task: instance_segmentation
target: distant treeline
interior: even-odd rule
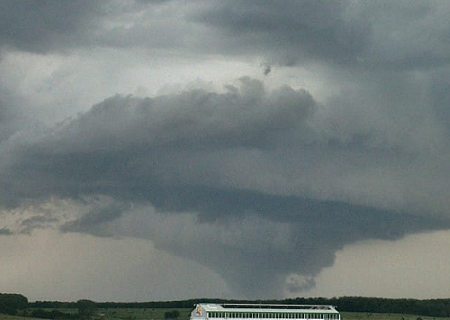
[[[393,313],[412,314],[425,316],[442,317],[450,317],[450,299],[430,299],[426,300],[408,299],[395,299],[379,298],[357,297],[341,297],[337,298],[300,298],[284,300],[281,303],[294,304],[323,304],[336,306],[339,311],[354,312],[383,313]]]
[[[149,308],[153,309],[158,308],[172,309],[193,308],[196,303],[203,302],[228,303],[294,304],[321,305],[331,305],[336,306],[339,311],[352,312],[383,313],[393,313],[412,314],[425,316],[442,317],[450,317],[450,299],[431,299],[427,300],[409,299],[395,299],[379,298],[357,297],[322,298],[301,298],[278,300],[235,300],[213,299],[196,299],[173,301],[139,302],[128,303],[114,302],[94,302],[87,300],[82,300],[75,302],[43,301],[29,302],[26,297],[18,294],[0,294],[0,313],[16,314],[17,310],[60,309],[80,308],[80,302],[89,302],[96,308]]]

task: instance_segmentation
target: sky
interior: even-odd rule
[[[119,302],[213,298],[278,299],[296,297],[367,296],[428,299],[449,297],[450,259],[450,7],[449,1],[338,0],[334,1],[178,0],[0,0],[0,292],[20,293],[34,300],[75,301],[79,299]]]

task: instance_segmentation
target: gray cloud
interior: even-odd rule
[[[2,144],[19,132],[26,126],[27,120],[26,113],[24,110],[22,103],[22,99],[15,97],[13,93],[6,89],[0,84],[0,150]],[[3,162],[10,157],[6,154],[3,154],[3,159],[0,163],[0,167]]]
[[[14,131],[14,121],[16,120],[16,116],[15,111],[11,108],[7,106],[5,106],[0,100],[0,142],[3,140],[7,139]]]
[[[303,64],[313,62],[327,63],[336,66],[378,70],[381,69],[396,70],[432,68],[445,65],[449,62],[447,53],[449,49],[447,41],[441,41],[448,36],[448,24],[445,12],[449,5],[444,1],[421,1],[413,4],[388,1],[369,2],[348,0],[330,3],[319,1],[284,1],[282,5],[274,2],[259,3],[246,1],[219,1],[192,15],[192,19],[207,26],[216,31],[216,36],[220,40],[217,44],[222,52],[237,53],[250,53],[270,58],[272,62],[286,65]]]
[[[359,55],[364,54],[370,38],[370,25],[364,20],[351,17],[347,19],[345,13],[350,2],[342,1],[330,3],[311,1],[286,1],[281,5],[274,2],[267,2],[263,5],[259,3],[242,1],[225,2],[218,1],[204,10],[192,15],[193,20],[206,24],[218,30],[222,51],[251,52],[258,54],[268,53],[271,59],[284,64],[293,64],[299,61],[316,60],[331,60],[335,63],[342,64],[354,63]]]
[[[292,66],[298,64],[323,63],[339,68],[352,68],[359,71],[394,70],[425,70],[446,65],[449,61],[447,53],[450,49],[446,40],[449,28],[446,14],[449,4],[445,1],[420,1],[412,4],[387,1],[376,2],[345,0],[330,3],[319,1],[284,1],[282,5],[274,2],[232,1],[196,1],[191,7],[182,1],[139,1],[125,2],[104,0],[99,2],[46,0],[38,3],[31,1],[2,1],[1,10],[0,46],[41,53],[56,51],[68,52],[75,48],[91,49],[99,47],[128,48],[145,48],[151,51],[168,50],[172,53],[192,52],[207,54],[257,56],[273,64]],[[200,37],[191,37],[198,33]]]
[[[449,84],[448,3],[444,1],[421,1],[407,4],[389,1],[289,1],[277,2],[231,1],[195,1],[193,5],[175,1],[96,2],[74,1],[3,1],[0,5],[0,46],[2,50],[16,50],[44,54],[96,49],[106,47],[121,50],[145,49],[146,54],[161,51],[168,55],[217,56],[224,58],[261,59],[266,81],[280,69],[306,67],[319,74],[325,97],[289,85],[268,91],[261,81],[243,76],[237,86],[228,86],[223,93],[203,90],[193,90],[147,98],[117,95],[104,100],[86,112],[46,130],[26,129],[22,118],[25,113],[4,88],[0,88],[0,204],[5,209],[14,210],[30,204],[41,204],[60,199],[75,204],[77,214],[59,214],[36,205],[36,214],[19,220],[17,230],[11,227],[0,229],[2,235],[56,226],[64,232],[82,232],[104,237],[131,236],[150,239],[161,249],[197,261],[216,271],[242,296],[282,295],[283,288],[292,292],[311,289],[320,270],[333,264],[335,252],[348,244],[367,239],[396,240],[409,233],[449,228],[449,150]]]
[[[69,52],[74,49],[81,48],[91,49],[100,45],[117,44],[123,42],[124,21],[120,15],[132,15],[151,5],[167,2],[167,0],[135,1],[125,2],[105,0],[92,2],[84,0],[66,1],[45,0],[37,2],[27,0],[18,2],[10,0],[0,2],[0,47],[13,48],[18,50],[38,53],[61,52]],[[111,36],[115,39],[111,43]]]
[[[171,203],[170,209],[174,211],[198,212],[201,216],[190,214],[167,214],[167,203],[153,202],[157,208],[139,208],[130,210],[115,221],[98,215],[94,223],[80,228],[81,224],[77,222],[64,227],[65,231],[87,232],[103,236],[131,236],[151,239],[158,247],[172,253],[206,265],[220,274],[238,295],[264,297],[281,296],[284,286],[291,292],[305,290],[314,285],[314,277],[322,268],[333,265],[335,252],[345,245],[359,240],[374,239],[396,240],[411,232],[448,228],[448,221],[436,220],[337,202],[320,201],[296,197],[274,196],[241,190],[200,190],[196,193],[188,191],[193,187],[187,187],[180,190],[170,189],[170,196],[163,197],[158,193],[157,197]],[[155,209],[161,212],[155,214]],[[179,202],[172,204],[174,200]]]
[[[122,192],[122,181],[126,180],[147,186],[156,180],[165,180],[160,175],[167,163],[183,154],[189,155],[233,148],[274,148],[287,132],[301,129],[306,118],[315,105],[311,97],[305,90],[296,90],[286,87],[267,94],[259,81],[243,78],[239,89],[231,86],[228,93],[220,94],[196,90],[177,95],[143,99],[117,96],[106,100],[75,120],[55,129],[53,133],[41,136],[33,134],[18,146],[11,146],[21,160],[13,162],[7,170],[11,176],[32,177],[39,171],[46,183],[37,179],[22,185],[16,177],[4,181],[10,191],[3,199],[38,198],[55,192],[65,196],[94,192]]]
[[[292,276],[288,278],[287,290],[294,293],[297,293],[301,291],[306,291],[316,286],[315,281],[313,278],[293,276]]]
[[[12,235],[13,233],[12,231],[6,228],[1,228],[0,231],[0,236],[5,235]]]
[[[61,231],[90,233],[100,236],[132,236],[152,239],[157,246],[174,254],[200,262],[219,273],[241,296],[281,296],[284,287],[291,291],[309,288],[322,268],[333,264],[335,252],[347,244],[366,239],[398,239],[409,233],[448,228],[448,218],[437,206],[435,216],[414,209],[408,194],[404,203],[391,203],[384,199],[386,174],[397,174],[400,192],[405,193],[411,186],[406,177],[410,172],[403,173],[395,167],[408,163],[417,165],[417,160],[408,158],[410,151],[388,140],[385,146],[375,142],[384,134],[377,130],[361,133],[362,128],[345,126],[349,139],[338,138],[342,133],[325,130],[334,127],[320,118],[321,107],[307,91],[283,87],[269,92],[259,80],[241,78],[239,87],[229,86],[224,93],[195,90],[149,98],[114,96],[94,106],[88,112],[40,134],[23,133],[3,144],[12,161],[3,163],[0,182],[4,191],[0,197],[3,207],[13,208],[30,201],[47,201],[54,197],[88,203],[87,214],[61,221]],[[23,220],[21,230],[29,231],[55,221],[53,212],[46,220],[45,214],[40,217]],[[372,188],[367,202],[362,195],[358,180],[368,181]],[[90,205],[88,198],[93,195],[106,196],[110,201]],[[381,176],[368,179],[364,174],[378,169]],[[176,217],[169,224],[157,215]],[[419,156],[423,151],[418,147],[413,148]],[[182,231],[174,225],[183,225],[187,231]],[[331,121],[344,121],[334,116]],[[194,215],[194,220],[182,218]],[[322,189],[318,194],[314,188]]]
[[[88,233],[100,236],[116,237],[121,235],[117,233],[109,233],[105,234],[101,227],[104,224],[117,219],[121,217],[124,212],[129,211],[131,205],[126,205],[122,202],[111,201],[106,203],[102,202],[98,203],[88,210],[88,212],[80,218],[64,223],[61,227],[61,231],[66,232],[77,232]]]
[[[48,52],[57,49],[73,47],[86,42],[86,38],[90,37],[89,30],[96,27],[95,18],[100,12],[101,7],[99,2],[82,1],[56,1],[48,0],[36,2],[34,1],[23,1],[19,2],[6,0],[1,2],[0,7],[0,45],[13,47],[21,50],[35,52]]]

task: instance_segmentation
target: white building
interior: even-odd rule
[[[292,305],[270,304],[225,304],[203,303],[199,303],[191,313],[190,320],[240,320],[255,319],[288,320],[293,319],[316,320],[340,320],[340,314],[333,306],[323,305]]]

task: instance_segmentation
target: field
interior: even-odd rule
[[[181,309],[147,308],[110,308],[108,309],[98,309],[98,313],[101,319],[110,320],[120,319],[127,320],[160,320],[165,318],[164,316],[166,312],[169,312],[174,310],[178,310],[180,314],[179,320],[188,320],[190,316],[191,309]]]
[[[43,319],[32,318],[20,316],[13,316],[2,314],[0,314],[0,320],[41,320]]]
[[[103,309],[101,308],[96,310],[96,315],[92,317],[92,320],[164,320],[164,316],[166,312],[176,310],[180,312],[179,320],[188,320],[191,309],[183,309],[143,308],[115,308]],[[447,318],[443,318],[415,315],[401,314],[367,313],[341,312],[341,316],[343,320],[422,320],[450,320]],[[19,316],[11,316],[0,314],[0,320],[42,320],[42,319]],[[67,313],[73,313],[77,311],[76,309],[60,309],[60,311]]]
[[[419,318],[423,320],[448,320],[448,318],[431,317],[427,316],[413,315],[405,314],[383,313],[369,313],[347,312],[341,312],[341,318],[344,320],[416,320]]]
[[[165,320],[165,313],[178,310],[180,315],[179,320],[189,320],[191,309],[180,309],[172,308],[170,309],[158,308],[99,308],[95,311],[95,315],[90,318],[93,320]],[[20,316],[12,316],[0,314],[0,320],[41,320],[43,319]],[[77,313],[77,309],[73,308],[74,309],[42,309],[48,311],[57,310],[64,313]],[[29,315],[33,310],[28,310]]]

